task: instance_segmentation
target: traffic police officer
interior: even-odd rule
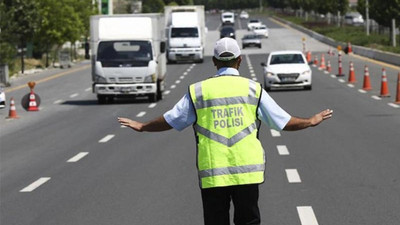
[[[260,120],[274,129],[281,130],[298,130],[317,125],[332,116],[332,110],[327,109],[307,119],[291,116],[280,107],[262,88],[260,84],[252,80],[239,76],[238,70],[241,63],[240,49],[235,39],[223,38],[215,42],[213,62],[217,69],[217,75],[203,81],[190,85],[189,91],[172,109],[161,116],[147,123],[143,123],[124,118],[118,118],[120,123],[137,131],[161,131],[168,130],[173,128],[180,131],[192,124],[195,130],[197,149],[197,162],[199,182],[201,190],[203,205],[204,221],[205,225],[229,225],[229,209],[231,200],[234,205],[234,224],[239,225],[260,224],[260,217],[258,205],[259,184],[264,182],[265,158],[265,153],[258,138],[258,132]]]

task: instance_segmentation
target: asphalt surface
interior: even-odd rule
[[[162,101],[152,104],[145,99],[118,99],[112,104],[98,105],[96,97],[91,91],[90,65],[88,61],[77,64],[70,69],[54,69],[14,80],[11,87],[6,89],[7,101],[11,96],[16,100],[19,119],[7,120],[9,107],[0,111],[0,223],[6,225],[38,224],[43,225],[91,224],[96,225],[151,224],[202,225],[202,208],[195,164],[195,149],[193,131],[190,127],[181,132],[173,130],[161,133],[137,133],[120,126],[117,121],[118,116],[147,121],[168,111],[187,91],[188,85],[211,76],[216,72],[211,61],[212,46],[219,36],[219,15],[207,15],[206,23],[209,30],[207,37],[206,57],[203,64],[188,63],[168,65],[167,87]],[[267,154],[266,182],[260,186],[260,207],[263,224],[278,225],[354,224],[373,225],[379,224],[394,225],[400,224],[400,129],[400,108],[394,104],[398,67],[387,65],[355,56],[343,55],[343,70],[345,77],[336,77],[338,56],[327,56],[329,47],[265,17],[259,16],[270,29],[270,37],[263,40],[263,49],[244,49],[240,74],[263,83],[261,63],[265,61],[269,51],[287,49],[302,50],[302,38],[306,37],[306,48],[319,57],[323,54],[332,64],[332,72],[327,74],[313,66],[313,87],[311,91],[297,90],[269,92],[277,103],[293,116],[308,117],[327,108],[334,109],[333,118],[314,128],[296,132],[273,132],[265,125],[261,126],[260,137]],[[25,84],[31,80],[37,81],[35,91],[41,98],[40,112],[26,112],[20,105],[21,98],[30,91]],[[379,98],[382,67],[386,68],[391,98]],[[366,93],[362,92],[364,65],[369,65],[372,90]],[[350,61],[354,62],[357,82],[351,85],[347,83]],[[246,21],[235,24],[238,38],[246,33]]]

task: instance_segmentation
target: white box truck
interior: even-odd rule
[[[167,54],[168,62],[173,63],[179,61],[188,61],[203,62],[205,43],[206,42],[205,37],[207,30],[205,26],[205,21],[204,6],[198,6],[165,6],[165,12],[164,10],[167,39],[168,37],[167,46]]]
[[[166,68],[164,22],[161,14],[122,14],[118,15],[101,15],[91,16],[90,21],[90,39],[91,51],[93,91],[97,96],[98,102],[102,104],[112,100],[117,97],[148,96],[150,101],[154,102],[161,99],[165,84],[164,79],[166,75]]]

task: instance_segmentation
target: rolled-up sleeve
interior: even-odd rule
[[[175,105],[172,109],[163,114],[164,118],[169,125],[175,129],[179,131],[180,131],[191,125],[195,122],[196,118],[194,109],[192,104],[190,98],[189,94],[185,94]]]
[[[265,90],[263,90],[262,93],[260,102],[258,110],[258,117],[260,120],[266,124],[271,128],[277,130],[281,130],[284,128],[291,118],[291,116],[277,104]]]

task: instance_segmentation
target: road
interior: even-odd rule
[[[91,79],[89,62],[80,63],[67,70],[56,69],[18,79],[6,92],[7,97],[15,97],[19,119],[7,121],[8,108],[0,111],[0,154],[0,198],[0,223],[6,225],[38,224],[43,225],[70,225],[151,224],[202,225],[202,208],[195,164],[195,150],[193,130],[188,128],[181,132],[173,130],[161,133],[137,133],[122,127],[117,122],[118,116],[147,121],[169,110],[187,91],[188,85],[211,76],[216,72],[211,60],[213,43],[218,39],[219,15],[207,15],[206,23],[208,27],[206,57],[203,64],[176,64],[168,65],[167,89],[163,100],[152,104],[143,99],[118,99],[112,104],[98,105],[96,97],[91,91]],[[263,224],[276,225],[280,224],[297,225],[335,224],[392,225],[400,224],[400,143],[399,139],[400,109],[393,104],[399,68],[358,57],[345,55],[343,59],[343,71],[348,74],[349,62],[354,61],[357,82],[351,86],[347,82],[347,77],[337,78],[337,56],[324,56],[332,62],[332,73],[326,74],[313,66],[313,89],[309,91],[299,90],[270,92],[271,97],[290,114],[301,117],[308,117],[326,108],[334,109],[333,118],[314,128],[296,132],[277,132],[263,125],[260,131],[260,138],[267,154],[266,181],[260,188],[260,207]],[[328,51],[329,47],[265,17],[260,17],[270,29],[270,37],[263,40],[263,49],[243,49],[243,60],[240,70],[241,75],[263,83],[261,62],[266,60],[267,53],[273,50],[289,49],[302,50],[302,37],[306,38],[307,50],[318,56]],[[38,81],[35,91],[41,98],[40,112],[25,112],[20,105],[20,99],[29,91],[25,83],[30,80]],[[382,66],[387,70],[390,98],[379,98]],[[365,93],[359,90],[362,86],[364,65],[369,65],[373,90]],[[238,39],[245,33],[246,22],[236,23]]]

